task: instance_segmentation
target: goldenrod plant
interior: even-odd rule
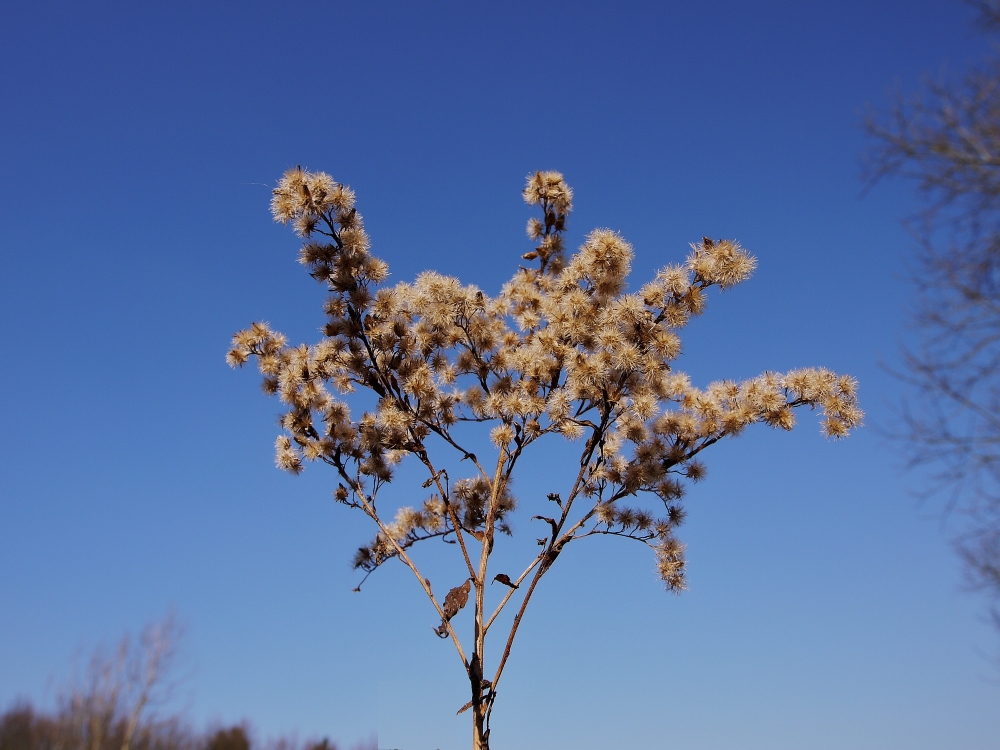
[[[452,641],[470,685],[470,700],[460,711],[471,710],[474,749],[489,748],[491,710],[522,619],[539,583],[569,544],[598,534],[632,539],[651,547],[665,588],[676,593],[685,588],[685,549],[676,532],[684,520],[684,485],[704,477],[701,452],[757,422],[790,431],[800,407],[820,410],[823,434],[840,439],[861,423],[854,378],[817,368],[765,374],[743,382],[720,380],[700,390],[674,365],[681,353],[679,331],[704,310],[710,288],[728,289],[750,278],[757,261],[735,241],[703,239],[693,245],[685,263],[666,266],[636,292],[625,289],[634,250],[618,233],[609,229],[592,230],[576,253],[567,258],[563,240],[574,194],[559,172],[537,172],[528,177],[523,199],[541,211],[526,227],[535,247],[496,297],[429,270],[412,282],[387,285],[388,264],[373,255],[352,190],[324,173],[295,168],[286,173],[273,191],[272,214],[305,240],[298,259],[327,290],[323,336],[317,344],[290,346],[285,337],[260,321],[234,335],[227,361],[236,368],[256,357],[265,390],[286,405],[276,446],[278,467],[297,474],[308,461],[326,463],[337,473],[336,501],[371,518],[376,536],[356,553],[354,566],[368,574],[394,558],[410,569],[441,620],[433,632]],[[515,471],[528,450],[553,437],[575,442],[580,454],[567,487],[522,486],[520,500],[512,493]],[[546,528],[537,553],[516,577],[489,568],[498,534],[509,535],[519,504]],[[421,464],[428,496],[419,507],[402,507],[390,518],[378,498],[404,458]],[[412,554],[416,543],[443,538],[461,558],[462,575],[437,587],[421,572]],[[505,607],[517,608],[495,657],[486,661],[486,640]],[[471,601],[474,610],[471,640],[460,639],[455,616]],[[488,429],[495,456],[475,452],[475,439]],[[352,413],[366,390],[370,409]]]

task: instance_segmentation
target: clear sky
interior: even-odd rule
[[[682,364],[698,383],[817,364],[857,375],[869,426],[843,443],[828,442],[808,414],[791,435],[759,428],[706,453],[709,477],[688,496],[689,593],[664,594],[648,550],[621,540],[599,539],[560,558],[527,616],[494,714],[498,748],[863,749],[997,748],[1000,736],[997,634],[982,622],[983,602],[961,590],[961,575],[936,504],[919,506],[897,456],[878,431],[890,427],[899,386],[879,366],[895,360],[908,297],[903,264],[913,245],[898,221],[915,206],[906,186],[887,185],[861,195],[862,108],[883,103],[895,84],[912,90],[924,72],[959,71],[987,47],[971,29],[969,8],[947,1],[568,3],[166,3],[6,3],[0,6],[0,313],[5,326],[0,388],[0,707],[21,696],[50,705],[77,655],[175,607],[188,627],[184,705],[191,722],[251,720],[262,738],[295,731],[351,743],[378,731],[380,747],[425,750],[468,747],[468,714],[454,718],[467,689],[450,646],[432,636],[433,612],[404,569],[383,569],[356,595],[350,553],[372,530],[331,498],[334,477],[316,467],[295,479],[272,466],[277,403],[260,394],[254,373],[229,371],[223,358],[232,332],[263,318],[296,341],[316,339],[322,292],[295,262],[297,240],[268,217],[269,186],[291,165],[322,169],[355,188],[375,247],[398,281],[431,267],[495,293],[529,248],[520,191],[530,170],[559,169],[577,193],[568,239],[573,247],[596,225],[617,229],[634,244],[636,286],[702,236],[737,238],[760,259],[755,279],[711,301],[706,315],[687,329]],[[521,517],[518,531],[533,545],[532,527]]]

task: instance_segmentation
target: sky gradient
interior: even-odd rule
[[[959,72],[988,48],[960,2],[718,3],[334,3],[9,3],[0,8],[0,313],[6,322],[0,401],[0,708],[21,695],[50,706],[78,655],[174,608],[187,625],[187,679],[177,703],[195,725],[249,719],[261,738],[292,732],[351,743],[378,732],[380,747],[451,750],[468,746],[465,684],[450,646],[429,634],[435,615],[405,569],[387,565],[357,594],[349,557],[372,533],[362,517],[332,503],[333,476],[316,466],[293,478],[272,465],[278,403],[260,394],[255,373],[230,371],[223,359],[233,331],[265,318],[294,342],[317,340],[322,292],[295,261],[297,238],[269,220],[270,187],[290,165],[324,170],[354,188],[374,246],[398,282],[431,267],[495,294],[529,248],[521,190],[531,170],[560,169],[576,194],[567,243],[575,248],[592,227],[613,227],[635,246],[633,289],[703,236],[736,238],[760,260],[754,279],[719,296],[684,333],[681,366],[699,384],[816,364],[857,376],[867,427],[844,442],[826,441],[809,414],[790,435],[759,427],[705,453],[709,477],[688,495],[689,593],[664,594],[649,550],[617,539],[581,544],[554,567],[527,615],[494,713],[496,746],[505,748],[994,749],[1000,736],[997,634],[982,621],[983,601],[965,592],[938,503],[918,504],[918,485],[886,438],[900,386],[883,368],[896,361],[909,297],[904,265],[914,246],[899,221],[916,206],[908,186],[890,183],[862,193],[863,108],[884,105],[894,86],[912,91],[924,73]],[[563,455],[558,447],[518,481],[526,488]],[[523,515],[514,521],[530,555],[534,532]],[[422,551],[432,569],[444,569],[441,548]]]

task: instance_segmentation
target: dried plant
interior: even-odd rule
[[[474,748],[488,748],[491,712],[515,636],[538,583],[569,543],[597,535],[624,537],[651,546],[665,588],[677,593],[685,588],[684,546],[675,535],[683,520],[684,482],[701,480],[706,470],[697,458],[704,449],[759,422],[789,431],[799,407],[819,408],[825,435],[839,439],[861,423],[854,378],[818,368],[765,374],[744,382],[718,381],[701,390],[673,365],[682,351],[678,331],[704,310],[709,288],[727,289],[749,278],[757,261],[735,241],[704,239],[694,245],[684,264],[667,266],[637,292],[625,292],[633,249],[618,233],[604,228],[591,231],[577,253],[567,258],[563,242],[574,194],[558,172],[530,174],[523,198],[542,213],[527,224],[536,248],[522,256],[534,267],[519,269],[496,297],[429,270],[413,282],[387,286],[388,264],[373,255],[351,190],[322,172],[288,170],[273,192],[272,215],[305,239],[298,259],[328,291],[324,337],[315,345],[289,346],[285,337],[260,321],[235,335],[227,361],[236,368],[256,357],[266,393],[276,395],[287,407],[276,446],[278,467],[297,474],[307,462],[325,462],[338,473],[337,501],[370,517],[377,527],[375,538],[356,553],[354,565],[368,574],[395,558],[411,570],[441,618],[437,633],[452,640],[470,685]],[[523,498],[548,528],[538,551],[516,578],[498,573],[504,594],[489,612],[486,607],[488,569],[498,532],[511,535],[510,519],[519,504],[510,490],[516,466],[530,447],[556,435],[580,445],[575,479],[566,487],[531,487]],[[466,577],[441,600],[410,554],[414,544],[436,538],[455,542]],[[379,505],[379,492],[392,480],[394,467],[408,457],[422,464],[430,494],[419,507],[400,507],[391,519]],[[518,607],[491,673],[484,670],[486,637],[507,605]],[[474,607],[471,652],[460,639],[453,621],[471,596]],[[477,430],[488,429],[497,456],[488,460],[471,450]],[[356,417],[347,401],[358,390],[376,394],[377,405]],[[468,466],[472,475],[452,482],[447,467]],[[636,507],[627,504],[641,497],[652,501]]]

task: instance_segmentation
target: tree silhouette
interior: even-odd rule
[[[927,495],[942,491],[949,496],[948,508],[958,511],[960,532],[956,541],[972,582],[1000,601],[1000,55],[995,50],[961,80],[926,80],[920,92],[911,97],[900,96],[888,111],[872,113],[864,124],[872,142],[866,158],[866,173],[871,182],[893,175],[916,181],[924,206],[909,223],[920,245],[911,273],[917,296],[911,320],[917,341],[903,350],[904,367],[898,374],[910,387],[898,433],[913,468],[931,472]],[[991,32],[1000,31],[1000,1],[971,2],[978,9],[981,28]],[[1000,611],[993,612],[1000,629]]]

